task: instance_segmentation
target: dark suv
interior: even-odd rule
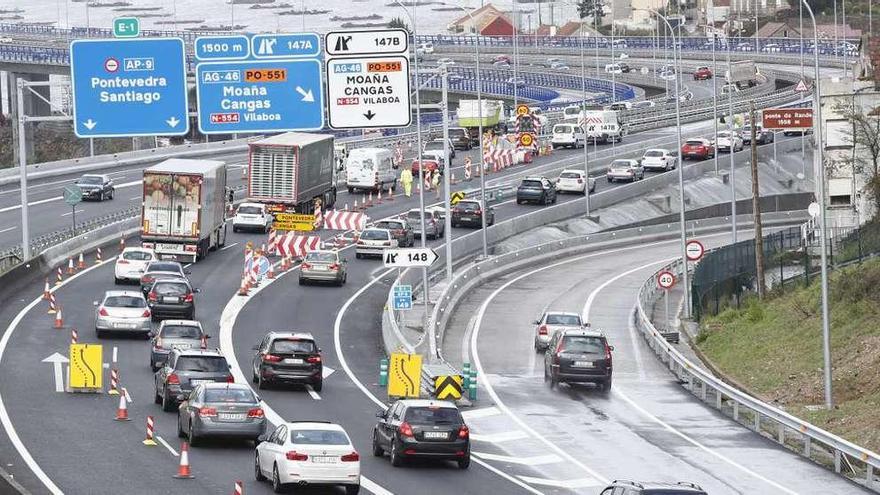
[[[147,299],[154,322],[166,318],[178,318],[190,320],[195,320],[195,307],[194,294],[200,290],[192,287],[187,279],[181,278],[170,278],[166,279],[160,279],[153,283],[147,295]]]
[[[388,229],[391,233],[398,241],[398,247],[409,247],[413,246],[415,241],[413,229],[405,219],[385,219],[377,222],[374,226],[375,228],[384,229]]]
[[[551,204],[556,202],[557,198],[557,192],[555,188],[555,184],[545,177],[525,177],[521,182],[516,191],[516,203],[521,204],[527,202],[535,202],[539,204]]]
[[[146,295],[155,281],[164,278],[185,278],[189,271],[184,269],[179,262],[171,261],[152,261],[147,264],[141,277],[140,284],[142,292]]]
[[[472,149],[472,144],[471,137],[467,129],[460,127],[449,127],[448,132],[449,138],[452,142],[455,149],[466,150]]]
[[[321,350],[310,333],[278,332],[271,332],[264,337],[259,345],[252,348],[257,352],[253,358],[252,367],[252,380],[261,389],[267,388],[269,384],[280,383],[308,384],[317,392],[322,391],[323,373]]]
[[[452,208],[451,227],[458,227],[463,225],[474,226],[478,228],[482,227],[482,203],[478,200],[461,200]],[[494,224],[495,218],[494,208],[490,207],[486,210],[486,225],[490,226]]]
[[[664,482],[639,482],[624,480],[614,480],[611,485],[601,491],[600,495],[707,495],[707,492],[703,490],[700,486],[693,483],[687,482],[668,483]]]
[[[162,405],[163,410],[167,412],[173,411],[177,404],[192,392],[193,388],[200,383],[217,382],[233,383],[234,379],[226,358],[217,350],[183,349],[173,349],[169,355],[163,367],[157,371],[154,378],[155,402]]]
[[[612,383],[612,354],[613,346],[609,345],[603,333],[592,330],[557,330],[549,341],[544,364],[544,380],[549,383],[551,388],[561,382],[568,383],[594,383],[604,391],[610,391]]]
[[[469,430],[455,404],[447,401],[421,400],[398,400],[385,410],[377,413],[378,421],[373,431],[372,450],[374,456],[380,457],[389,452],[392,466],[399,467],[408,458],[423,458],[443,460],[455,460],[461,469],[468,469],[470,462],[470,453]]]

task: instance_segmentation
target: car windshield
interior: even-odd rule
[[[398,229],[402,229],[403,227],[400,222],[396,221],[381,221],[374,224],[378,228],[389,229],[393,230]]]
[[[197,339],[201,337],[201,332],[199,328],[191,325],[165,325],[161,331],[161,336],[165,338]]]
[[[311,252],[306,255],[305,260],[312,262],[324,262],[331,263],[337,261],[336,254],[331,252]]]
[[[542,186],[541,182],[537,180],[523,180],[521,184],[521,187],[528,188],[541,188]]]
[[[546,319],[546,323],[552,325],[580,326],[581,322],[580,317],[576,315],[554,314],[549,314]]]
[[[255,206],[241,206],[237,209],[239,214],[245,214],[258,215],[262,213],[262,208]]]
[[[466,201],[462,201],[457,204],[456,207],[463,210],[468,211],[472,211],[480,209],[480,203],[476,202]]]
[[[557,133],[570,133],[574,132],[573,130],[573,126],[569,125],[559,125],[554,128],[554,132]]]
[[[242,388],[210,388],[205,390],[205,397],[204,401],[208,403],[248,403],[253,404],[257,402],[253,394],[250,390]]]
[[[444,148],[443,144],[444,143],[435,141],[433,142],[429,142],[425,147],[426,150],[443,150]]]
[[[129,261],[148,261],[154,258],[151,253],[144,251],[128,251],[123,253],[122,258]]]
[[[719,132],[718,135],[721,138],[728,138],[732,135],[730,133],[726,132]]]
[[[271,346],[270,352],[285,353],[308,353],[315,352],[316,348],[314,341],[294,339],[287,340],[275,340]]]
[[[407,217],[408,220],[416,221],[420,221],[421,217],[420,211],[412,211],[408,212]],[[425,213],[425,220],[429,222],[432,218],[432,213],[427,211]]]
[[[132,296],[108,296],[104,302],[104,306],[108,307],[125,308],[143,308],[147,306],[143,298]]]
[[[612,168],[630,168],[631,164],[629,161],[621,160],[615,160],[611,165]]]
[[[687,146],[704,146],[704,145],[703,141],[695,140],[690,140],[686,141],[686,143]]]
[[[463,129],[449,129],[449,135],[452,137],[460,137],[465,136],[467,135],[465,130]]]
[[[228,371],[229,367],[225,358],[221,356],[181,356],[177,361],[175,367],[177,371],[212,372]]]
[[[290,437],[290,441],[295,444],[316,445],[348,445],[350,442],[347,436],[344,432],[333,430],[293,430]]]
[[[647,157],[660,157],[664,156],[664,152],[663,152],[659,150],[650,150],[646,152],[644,156]]]
[[[407,409],[404,420],[410,423],[417,424],[457,424],[463,422],[460,414],[457,409],[450,407],[412,407]]]
[[[581,174],[577,172],[563,172],[560,174],[560,178],[571,179],[577,179],[581,178]]]
[[[179,264],[175,263],[151,263],[146,271],[151,272],[172,272],[181,273],[182,271]]]
[[[177,296],[186,294],[190,291],[188,287],[185,283],[175,282],[160,282],[155,284],[152,290],[160,296]]]
[[[603,339],[599,337],[583,336],[572,335],[564,337],[563,343],[561,349],[565,352],[575,352],[599,354],[604,352],[605,348]]]
[[[372,170],[374,167],[374,163],[373,159],[369,158],[365,158],[361,160],[352,159],[349,165],[352,168],[359,168],[367,170]]]
[[[82,176],[79,180],[80,185],[81,184],[94,185],[98,185],[103,183],[102,177],[98,176]]]
[[[365,230],[361,235],[361,240],[388,240],[389,236],[388,232],[377,230]]]

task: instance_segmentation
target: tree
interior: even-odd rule
[[[854,148],[851,160],[854,173],[859,173],[865,176],[865,192],[874,203],[876,213],[880,211],[880,106],[869,105],[867,108],[859,104],[853,98],[852,102],[837,105],[834,110],[852,125],[842,133],[844,140],[848,141]]]
[[[395,17],[388,22],[387,28],[405,29],[408,33],[410,31],[409,27],[404,20],[400,17]]]
[[[604,4],[602,0],[579,0],[577,6],[580,19],[593,18],[594,22],[605,15],[604,8]]]

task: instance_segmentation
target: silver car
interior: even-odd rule
[[[644,168],[637,160],[631,159],[616,159],[611,164],[607,172],[606,177],[608,182],[613,182],[617,180],[624,180],[633,182],[644,179]]]
[[[95,323],[96,337],[101,338],[109,331],[137,332],[146,337],[151,330],[151,312],[143,295],[138,291],[127,291],[114,290],[106,292],[101,302],[96,301],[92,304],[96,305]]]
[[[582,330],[584,325],[579,314],[574,312],[546,311],[533,323],[536,324],[534,346],[537,351],[546,350],[553,335],[557,330]]]
[[[266,427],[266,420],[264,412],[260,405],[260,398],[254,394],[247,385],[232,383],[206,383],[196,386],[178,407],[178,436],[188,438],[190,445],[196,446],[200,439],[207,437],[228,437],[255,440],[263,433]]]
[[[299,284],[303,285],[307,282],[317,281],[318,282],[331,282],[336,285],[341,286],[345,284],[347,277],[346,266],[347,260],[340,259],[337,251],[318,250],[309,252],[303,260],[300,269]]]
[[[163,366],[172,349],[190,349],[207,348],[207,339],[211,337],[204,332],[200,323],[193,320],[163,320],[156,331],[150,333],[151,341],[150,366],[154,372]]]
[[[443,217],[438,210],[425,208],[425,232],[426,238],[431,239],[443,238],[445,234],[445,225],[443,221]],[[412,209],[407,214],[406,221],[412,227],[415,237],[421,237],[421,214],[419,209]]]
[[[386,249],[398,248],[398,241],[388,229],[367,228],[362,232],[356,243],[356,257],[358,259],[369,256],[377,256],[382,257]]]

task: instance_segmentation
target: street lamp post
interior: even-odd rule
[[[737,197],[736,192],[735,169],[734,147],[733,122],[734,117],[733,106],[733,88],[729,86],[728,97],[728,110],[729,114],[727,119],[730,148],[729,153],[730,165],[731,203],[731,227],[732,243],[735,244],[738,238],[737,231],[737,211],[736,207]],[[731,52],[730,33],[728,33],[727,54],[727,74],[732,74],[731,63]],[[715,148],[716,157],[718,152],[716,139]],[[736,84],[727,81],[727,85]]]
[[[713,8],[711,21],[712,29],[712,59],[713,67],[712,71],[713,89],[713,116],[714,138],[713,144],[717,142],[718,135],[717,96],[717,66],[716,49],[717,35],[715,29],[714,14],[714,10]],[[718,175],[719,169],[719,162],[717,149],[713,156],[714,162],[715,174]]]
[[[588,160],[588,150],[586,136],[586,128],[584,123],[583,130],[584,135],[583,150],[583,160],[585,187],[584,195],[585,201],[585,213],[588,218],[590,215],[590,182]],[[582,112],[585,116],[587,95],[586,88],[586,77],[584,52],[585,50],[583,32],[580,38],[582,89],[582,99],[581,106],[582,110],[579,114],[579,120]],[[581,17],[581,30],[584,31],[584,21]],[[579,121],[577,126],[582,124]]]

